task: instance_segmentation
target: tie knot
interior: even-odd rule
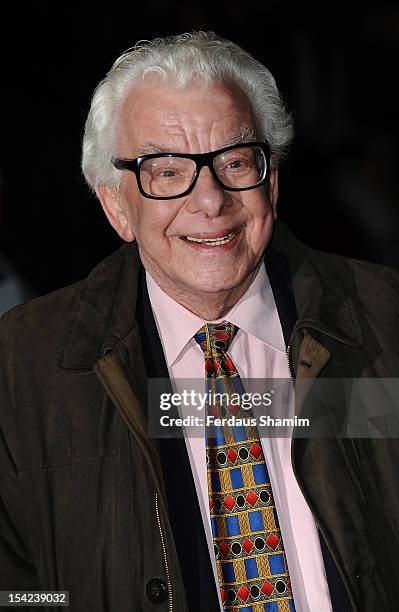
[[[205,356],[209,357],[217,355],[222,355],[228,351],[229,347],[239,328],[233,324],[227,321],[222,322],[217,324],[207,323],[194,335],[194,338],[203,351]]]

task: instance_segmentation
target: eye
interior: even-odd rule
[[[153,179],[158,180],[176,178],[182,178],[182,172],[180,168],[176,167],[172,167],[168,166],[169,167],[159,167],[153,168],[151,173]]]
[[[235,173],[240,173],[244,172],[248,170],[250,166],[249,160],[244,157],[239,157],[228,160],[224,160],[224,164],[221,169],[222,172]]]
[[[158,176],[165,178],[172,177],[176,176],[177,172],[174,170],[170,169],[167,169],[159,171]]]
[[[238,159],[228,163],[226,166],[226,168],[231,169],[237,169],[241,168],[244,164],[243,160]]]

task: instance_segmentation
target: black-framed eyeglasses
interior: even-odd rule
[[[113,165],[120,170],[129,170],[135,173],[140,193],[145,197],[153,199],[173,199],[187,195],[195,186],[201,169],[205,166],[209,168],[216,182],[224,189],[230,191],[245,191],[261,186],[268,180],[269,172],[270,146],[264,142],[251,142],[233,145],[212,152],[195,154],[165,153],[156,153],[142,156],[132,160],[122,159],[113,159]]]

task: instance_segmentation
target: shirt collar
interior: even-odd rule
[[[279,318],[272,291],[265,267],[261,265],[255,278],[246,292],[224,317],[213,322],[227,320],[236,325],[244,331],[252,335],[265,344],[285,353],[285,347]],[[156,323],[163,347],[167,364],[170,367],[197,331],[203,326],[206,321],[196,315],[174,300],[163,291],[146,271],[146,277],[149,296]]]

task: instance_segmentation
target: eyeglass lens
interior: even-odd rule
[[[165,197],[177,196],[190,188],[196,177],[196,165],[194,161],[188,158],[180,157],[164,157],[160,156],[144,160],[140,168],[140,179],[143,190],[150,196]],[[213,161],[213,167],[219,179],[226,188],[243,189],[255,186],[264,179],[266,168],[266,159],[263,151],[260,147],[252,146],[245,146],[229,150],[216,156]]]

